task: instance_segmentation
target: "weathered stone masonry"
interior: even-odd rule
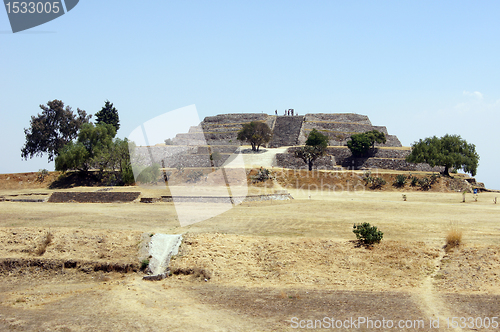
[[[328,114],[321,113],[302,116],[279,116],[255,113],[249,114],[228,114],[206,117],[200,125],[190,128],[189,132],[179,134],[173,139],[174,145],[170,146],[137,147],[133,162],[145,165],[151,160],[167,168],[182,167],[208,167],[222,165],[230,155],[236,152],[240,144],[237,138],[237,134],[244,124],[253,121],[261,121],[267,123],[272,130],[273,136],[268,147],[293,146],[285,153],[276,155],[275,166],[289,168],[304,168],[305,164],[301,159],[293,157],[294,146],[305,144],[308,134],[315,129],[329,137],[329,146],[327,156],[320,158],[315,162],[315,166],[324,169],[355,168],[359,169],[370,168],[377,168],[401,170],[436,171],[442,169],[438,167],[431,168],[426,164],[417,165],[405,162],[404,158],[410,153],[409,148],[404,149],[396,136],[389,134],[387,128],[383,126],[373,126],[368,116],[350,113]],[[364,132],[376,129],[386,134],[387,142],[383,144],[376,144],[376,149],[366,158],[353,158],[346,146],[351,134]],[[209,155],[217,151],[219,160],[211,161]]]

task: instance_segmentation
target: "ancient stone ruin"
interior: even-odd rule
[[[136,152],[132,158],[133,163],[146,165],[152,160],[164,168],[217,167],[222,165],[229,157],[240,149],[241,142],[237,140],[237,134],[244,124],[254,121],[264,122],[271,128],[273,135],[271,141],[267,144],[267,148],[290,147],[286,152],[277,154],[273,161],[272,166],[288,168],[305,168],[305,163],[300,159],[294,157],[293,152],[299,146],[304,144],[310,132],[315,129],[329,137],[328,154],[315,162],[315,168],[326,169],[366,169],[373,168],[399,170],[439,171],[439,167],[432,168],[426,164],[413,164],[405,162],[405,158],[410,152],[410,147],[402,147],[401,143],[397,137],[389,134],[385,126],[374,126],[366,115],[347,113],[328,114],[324,113],[308,114],[304,116],[289,116],[248,113],[246,114],[224,114],[206,117],[198,126],[191,127],[188,133],[179,133],[173,140],[173,145],[158,145],[147,147],[137,147]],[[375,144],[376,148],[367,158],[353,158],[346,144],[352,134],[365,132],[371,130],[378,130],[386,135],[387,142],[383,144]]]

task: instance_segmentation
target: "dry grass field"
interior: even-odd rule
[[[448,331],[446,317],[483,318],[500,316],[500,206],[492,201],[499,193],[480,193],[476,202],[470,193],[463,204],[461,193],[447,190],[441,181],[434,191],[424,192],[410,188],[398,189],[387,186],[379,190],[332,191],[293,185],[295,177],[284,181],[277,181],[271,189],[258,185],[250,187],[250,194],[286,187],[295,199],[288,201],[247,202],[211,219],[185,227],[180,227],[173,203],[54,203],[0,202],[0,330],[5,331],[281,331],[296,330],[294,322],[332,317],[343,321],[350,318],[367,317],[373,320],[424,321],[423,331]],[[138,251],[142,233],[183,233],[184,239],[179,255],[171,262],[172,276],[158,282],[142,281]],[[385,232],[382,242],[368,249],[356,244],[352,224],[368,222]],[[113,191],[141,191],[141,197],[158,197],[169,193],[167,188],[158,186],[114,188]],[[51,193],[45,188],[5,186],[0,188],[0,195]],[[460,246],[445,251],[446,239],[450,231],[461,231]],[[460,326],[454,330],[499,330],[491,327]],[[350,174],[334,182],[346,186],[356,175]],[[431,328],[428,320],[440,318],[440,328]],[[98,188],[82,187],[62,190],[79,191],[94,191]],[[375,328],[356,326],[356,330],[371,331]],[[393,330],[416,330],[413,326]],[[303,178],[303,183],[313,183]]]

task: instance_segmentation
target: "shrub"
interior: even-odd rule
[[[414,187],[418,185],[418,178],[416,177],[412,177],[411,180],[411,186]]]
[[[404,187],[406,183],[407,179],[407,177],[406,176],[402,174],[398,174],[396,177],[395,181],[393,183],[394,186],[399,187]]]
[[[429,190],[431,188],[432,184],[430,179],[426,177],[425,177],[418,180],[418,184],[422,190]]]
[[[40,169],[38,173],[37,174],[37,181],[42,182],[44,181],[45,177],[49,175],[49,171],[46,169]]]
[[[255,176],[251,176],[251,179],[255,182],[263,182],[271,178],[271,175],[269,170],[261,167],[258,172]]]
[[[370,188],[373,189],[378,189],[382,187],[382,186],[386,184],[386,182],[383,178],[379,177],[375,177],[371,176],[371,172],[369,171],[366,172],[365,171],[362,177],[362,178],[365,182],[365,186],[370,184]]]
[[[462,241],[462,232],[456,229],[456,228],[452,228],[448,233],[446,237],[446,241],[445,250],[447,252],[452,249],[456,247],[459,247]]]
[[[164,140],[165,145],[172,145],[174,144],[172,139],[168,138]]]
[[[438,179],[442,176],[439,174],[432,174],[430,177],[430,184],[432,185],[438,181]]]
[[[371,175],[371,171],[366,171],[365,173],[364,171],[362,178],[365,182],[365,186],[366,185],[370,184],[373,180],[373,177]]]
[[[378,189],[382,187],[382,186],[386,184],[386,182],[383,178],[379,177],[375,177],[377,178],[373,178],[371,182],[371,188],[374,189]]]
[[[148,267],[149,263],[149,260],[147,259],[143,259],[141,262],[141,268],[139,269],[144,270]]]
[[[372,226],[367,222],[360,224],[353,224],[353,233],[355,233],[357,239],[366,245],[370,245],[375,243],[379,243],[383,237],[383,232],[379,231],[376,226]]]
[[[36,249],[35,252],[35,254],[39,256],[43,255],[46,251],[47,246],[52,242],[53,238],[53,236],[51,232],[50,231],[46,233],[39,245]]]

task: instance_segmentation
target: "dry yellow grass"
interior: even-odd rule
[[[51,232],[49,231],[43,236],[41,241],[37,247],[34,252],[35,252],[36,255],[41,256],[45,253],[48,245],[52,242],[53,238],[53,236]]]
[[[0,202],[0,258],[35,259],[49,263],[56,260],[138,263],[137,250],[142,233],[184,233],[185,241],[178,256],[171,261],[171,269],[178,273],[155,284],[141,280],[143,274],[127,273],[79,272],[72,268],[46,271],[34,266],[10,271],[5,263],[0,290],[1,305],[14,318],[0,322],[0,329],[17,329],[36,330],[42,320],[46,330],[110,329],[121,330],[168,327],[173,331],[212,331],[221,329],[247,331],[288,331],[290,317],[309,317],[313,314],[330,315],[333,309],[344,312],[346,316],[376,317],[380,312],[380,303],[395,317],[415,317],[427,319],[437,313],[453,317],[463,315],[448,298],[441,301],[441,296],[466,294],[455,301],[471,307],[488,308],[481,304],[499,294],[500,252],[499,205],[492,203],[496,193],[482,193],[479,200],[461,203],[461,193],[421,192],[406,191],[407,201],[401,199],[402,192],[326,192],[304,189],[289,189],[295,200],[244,203],[220,215],[186,227],[179,227],[174,203],[108,203],[104,204]],[[384,232],[384,239],[371,250],[355,248],[352,224],[367,221]],[[467,235],[467,243],[460,249],[443,253],[443,241],[450,229],[451,220]],[[158,187],[141,188],[131,187],[124,190],[142,191],[142,196],[157,197],[166,190]],[[47,243],[43,258],[33,257],[33,244],[41,241]],[[48,243],[45,231],[49,227],[53,236]],[[193,205],[201,213],[210,207]],[[477,314],[485,318],[490,313],[482,309]],[[253,194],[270,188],[251,188]],[[174,304],[166,298],[176,299]]]
[[[446,240],[445,251],[447,252],[455,248],[460,246],[462,242],[462,232],[456,228],[454,228],[447,232]]]

